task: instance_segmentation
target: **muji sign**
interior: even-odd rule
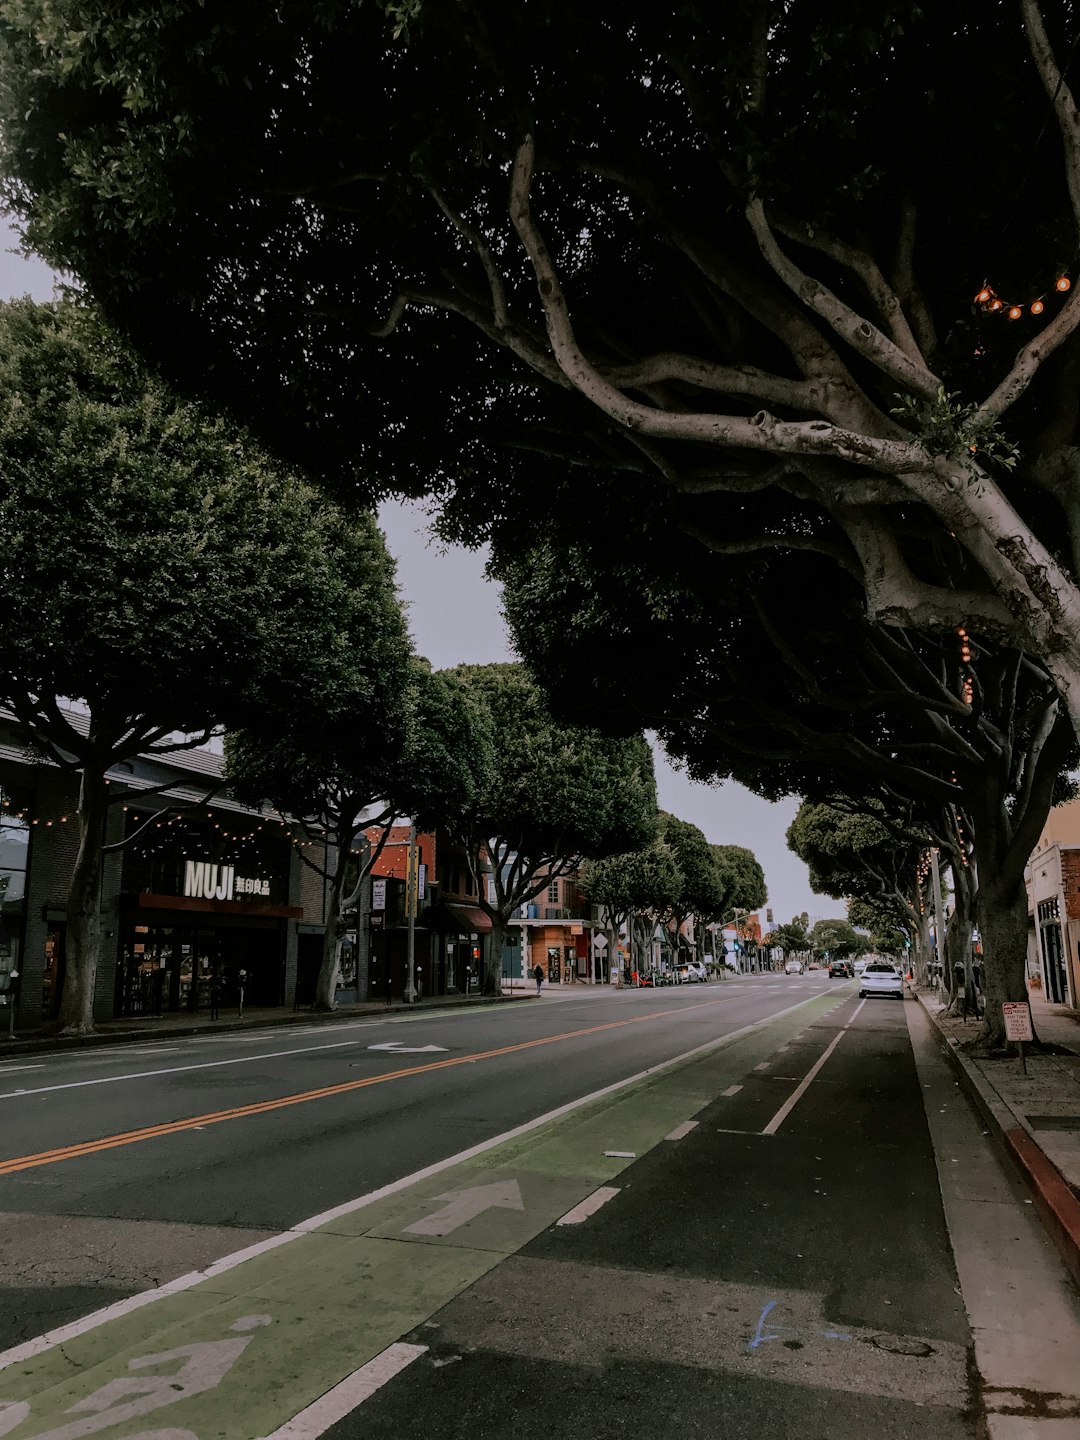
[[[235,875],[235,866],[215,864],[211,862],[186,860],[182,894],[187,897],[221,900],[232,900],[238,897],[255,896],[270,897],[270,881],[263,879]]]

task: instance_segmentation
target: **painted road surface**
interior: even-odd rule
[[[1038,1358],[1080,1336],[1080,1315],[1014,1196],[926,1035],[909,1037],[910,1003],[856,999],[852,985],[794,988],[749,982],[746,1003],[784,1013],[742,1026],[717,1007],[664,1012],[662,995],[633,996],[636,1010],[608,1011],[608,999],[530,1020],[481,1050],[473,1027],[421,1036],[439,1051],[381,1052],[379,1075],[459,1057],[460,1064],[282,1108],[11,1173],[0,1186],[50,1177],[72,1205],[82,1184],[101,1201],[117,1194],[93,1167],[193,1141],[197,1157],[213,1135],[271,1126],[301,1111],[316,1131],[325,1106],[396,1092],[403,1151],[439,1155],[410,1174],[390,1164],[393,1178],[266,1234],[218,1261],[0,1355],[0,1437],[58,1440],[99,1434],[132,1440],[358,1440],[362,1437],[612,1437],[636,1434],[813,1440],[976,1440],[1070,1440],[1080,1421],[1080,1375],[1058,1385],[1038,1372]],[[448,1154],[439,1144],[440,1107],[424,1089],[418,1105],[398,1086],[441,1085],[453,1110],[452,1079],[473,1076],[459,1102],[481,1107],[495,1085],[519,1096],[517,1125]],[[554,1069],[570,1096],[545,1115],[519,1097]],[[990,1268],[977,1207],[993,1196],[997,1240]],[[943,1190],[950,1208],[967,1207],[955,1238],[963,1294],[942,1207]],[[580,1076],[610,1073],[621,1049],[620,1075],[584,1101]],[[658,1070],[655,1054],[676,1039],[685,1058]],[[1031,1337],[1040,1312],[1052,1317],[1055,1335]],[[976,1197],[956,1181],[962,1172],[978,1177]],[[1015,1249],[1029,1283],[1009,1265]]]
[[[714,1102],[716,1096],[822,1014],[852,1001],[825,993],[740,1038],[715,1043],[687,1060],[520,1132],[418,1177],[351,1201],[225,1261],[113,1307],[115,1312],[13,1348],[0,1360],[0,1434],[55,1439],[102,1433],[118,1437],[255,1437],[271,1435],[429,1321],[430,1317],[548,1230],[571,1236],[595,1225],[624,1194],[619,1177],[641,1157],[688,1143],[665,1140]],[[579,1226],[557,1224],[602,1187],[617,1194]],[[406,1338],[405,1373],[414,1371],[424,1342]]]

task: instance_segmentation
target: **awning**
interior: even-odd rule
[[[459,934],[490,934],[493,927],[490,919],[482,910],[445,901],[441,901],[424,916],[432,928],[442,933]]]

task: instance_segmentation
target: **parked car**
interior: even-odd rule
[[[785,966],[785,974],[803,974],[803,963],[796,959],[789,959]]]
[[[687,982],[700,983],[707,981],[708,973],[705,964],[699,961],[691,961],[686,965],[684,978]]]
[[[866,966],[860,978],[860,998],[880,995],[904,997],[903,980],[901,973],[893,965],[882,962],[875,962]]]
[[[834,960],[830,962],[828,973],[830,978],[853,978],[854,974],[854,970],[852,964],[846,960]]]

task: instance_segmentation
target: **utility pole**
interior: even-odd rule
[[[410,1004],[416,1001],[417,995],[415,981],[415,928],[418,872],[417,855],[417,830],[415,821],[411,821],[407,857],[406,896],[407,926],[407,973],[404,997],[405,1003]]]

